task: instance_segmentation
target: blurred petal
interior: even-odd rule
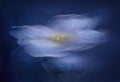
[[[30,55],[36,57],[60,57],[67,55],[65,52],[59,52],[59,50],[61,47],[60,45],[55,43],[55,42],[49,40],[48,37],[51,36],[56,35],[58,32],[52,30],[48,28],[41,26],[22,26],[18,27],[14,27],[12,31],[9,33],[13,36],[17,38],[17,43],[24,48],[25,51]]]
[[[34,57],[60,57],[68,55],[64,52],[60,52],[58,51],[60,47],[60,45],[56,44],[55,43],[48,40],[26,40],[24,41],[17,42],[22,45],[20,46],[23,46],[24,50],[30,55]]]
[[[71,51],[81,51],[89,49],[94,47],[99,44],[103,43],[106,39],[106,37],[105,33],[100,32],[93,29],[94,28],[95,28],[98,22],[98,20],[94,18],[91,18],[79,15],[60,15],[55,17],[54,17],[51,25],[47,27],[39,25],[33,26],[17,26],[13,27],[12,31],[9,33],[13,36],[18,39],[17,41],[20,46],[22,46],[25,51],[30,55],[34,57],[62,57],[66,56],[71,55]],[[63,37],[62,37],[62,41],[61,39],[61,35],[62,36],[64,36],[64,40]],[[57,35],[57,38],[60,38],[59,41],[56,38]],[[52,28],[49,28],[50,27]]]
[[[58,71],[58,70],[62,72],[67,72],[75,70],[78,71],[78,70],[82,70],[82,68],[85,63],[85,62],[82,61],[87,61],[85,59],[78,56],[79,55],[73,54],[75,55],[60,58],[46,58],[46,61],[43,61],[42,64],[45,69],[49,71]]]
[[[96,18],[91,18],[79,15],[69,14],[71,15],[60,15],[56,16],[52,19],[51,20],[49,24],[50,24],[50,28],[51,26],[54,30],[54,28],[60,30],[66,31],[73,30],[79,30],[77,29],[81,30],[86,29],[91,29],[95,28],[98,23],[98,19]]]
[[[64,50],[68,50],[69,51],[70,50],[74,51],[78,50],[81,51],[89,49],[98,45],[106,41],[106,35],[103,33],[98,31],[92,30],[79,30],[81,31],[76,31],[71,33],[71,39],[72,37],[71,41],[68,46],[67,45],[65,49],[64,47]]]
[[[12,31],[11,30],[10,34],[18,39],[27,39],[25,38],[29,39],[42,38],[43,38],[50,35],[51,33],[51,35],[54,34],[54,31],[51,29],[44,26],[38,25],[40,26],[35,25],[37,26],[13,26]]]

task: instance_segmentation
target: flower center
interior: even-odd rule
[[[59,41],[63,41],[65,39],[65,35],[59,35],[51,37],[52,40],[56,42]]]

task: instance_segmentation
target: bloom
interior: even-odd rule
[[[81,51],[89,49],[94,47],[99,44],[103,43],[106,40],[105,35],[106,37],[105,33],[95,30],[96,27],[98,23],[99,22],[97,18],[92,18],[79,15],[71,14],[69,15],[60,15],[53,17],[53,18],[49,23],[49,24],[45,26],[41,25],[34,25],[28,26],[30,25],[20,26],[13,26],[12,31],[9,33],[16,38],[17,38],[17,43],[21,46],[22,46],[25,51],[30,55],[34,57],[64,57],[68,56],[72,54],[71,52]]]

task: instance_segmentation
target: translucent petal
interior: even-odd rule
[[[79,50],[80,51],[81,51],[89,49],[94,47],[106,41],[106,35],[103,33],[98,31],[92,30],[79,30],[81,31],[77,31],[73,32],[72,30],[71,35],[71,42],[63,49],[66,51],[70,51],[68,50],[73,51]]]
[[[22,45],[20,46],[23,46],[24,50],[30,55],[34,57],[60,57],[68,55],[69,54],[67,54],[64,52],[60,52],[58,51],[60,47],[60,45],[56,44],[55,43],[48,40],[28,40],[22,41],[24,40],[20,41],[19,39],[18,43]]]
[[[13,27],[11,32],[10,33],[11,35],[19,39],[27,39],[25,38],[30,39],[43,38],[48,36],[51,35],[52,35],[56,32],[51,29],[44,26],[38,25],[40,26],[37,25],[35,26],[15,26]]]
[[[48,26],[44,27],[46,26],[37,25],[33,26],[17,26],[13,27],[12,31],[9,33],[16,38],[19,45],[22,46],[25,51],[30,55],[36,57],[62,57],[67,56],[71,54],[71,51],[81,51],[89,49],[94,47],[99,44],[103,43],[106,39],[106,35],[103,33],[95,30],[92,28],[95,28],[97,24],[97,19],[87,17],[79,15],[61,15],[54,17],[52,21],[51,22],[52,24]],[[65,38],[61,40],[62,39],[57,40],[55,36],[56,36],[60,38],[61,36],[65,36]]]
[[[40,26],[22,26],[18,27],[14,27],[10,33],[13,36],[17,38],[17,43],[21,46],[22,46],[25,51],[30,55],[36,57],[60,57],[67,55],[66,52],[59,52],[59,50],[61,47],[62,46],[58,44],[53,41],[50,40],[49,37],[52,36],[59,34],[58,32],[50,29],[46,27]]]
[[[70,15],[60,15],[56,16],[52,19],[51,19],[49,23],[50,27],[52,27],[54,30],[54,28],[60,30],[66,31],[73,30],[79,30],[77,29],[81,30],[86,29],[91,29],[95,28],[98,23],[98,19],[96,18],[91,18],[79,15],[76,15],[72,14]]]

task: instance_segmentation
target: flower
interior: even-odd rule
[[[25,51],[30,55],[34,57],[64,57],[68,56],[72,54],[72,52],[83,51],[94,47],[98,45],[99,44],[103,43],[106,39],[106,34],[102,32],[95,30],[95,29],[99,22],[97,18],[92,18],[84,16],[72,14],[68,15],[60,15],[53,17],[48,24],[48,25],[45,26],[41,25],[34,25],[28,26],[30,25],[20,26],[13,26],[11,31],[10,34],[16,38],[17,38],[17,43],[21,46],[22,46]]]

